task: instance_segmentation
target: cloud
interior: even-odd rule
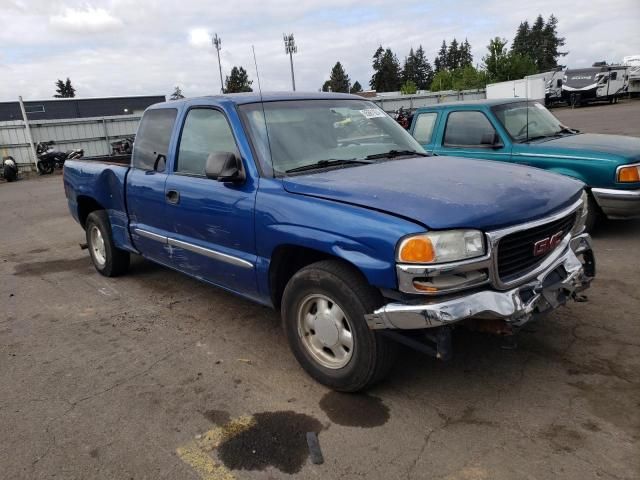
[[[211,47],[211,35],[206,29],[202,28],[192,28],[189,33],[189,43],[193,46],[198,48]]]
[[[96,8],[87,6],[83,9],[65,8],[64,13],[56,15],[50,17],[49,22],[52,27],[65,31],[77,33],[98,33],[111,31],[119,29],[123,27],[123,21],[102,8]]]

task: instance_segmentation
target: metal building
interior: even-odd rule
[[[161,95],[149,96],[108,97],[102,98],[69,98],[23,101],[28,120],[44,120],[104,117],[131,114],[139,115],[149,106],[153,104],[166,101],[165,96]],[[19,102],[0,102],[0,121],[22,120]]]

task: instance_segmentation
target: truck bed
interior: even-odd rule
[[[76,161],[83,161],[100,163],[104,163],[116,165],[130,165],[131,159],[131,154],[124,154],[120,155],[107,155],[89,156],[83,157]]]

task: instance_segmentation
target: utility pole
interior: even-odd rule
[[[221,66],[220,56],[221,44],[221,38],[219,38],[216,32],[212,38],[212,43],[217,52],[217,57],[219,66],[219,70],[221,86],[221,93],[224,94],[224,86],[222,73]]]
[[[36,151],[33,140],[30,127],[25,109],[23,100],[21,95],[19,98],[19,104],[21,111],[25,127],[25,131],[31,154],[32,159],[36,167],[38,161]]]
[[[292,57],[293,53],[297,53],[297,47],[295,44],[294,35],[292,34],[286,35],[288,34],[283,34],[283,36],[285,47],[285,52],[289,55],[290,59],[290,63],[292,84],[293,91],[296,91],[293,63]]]

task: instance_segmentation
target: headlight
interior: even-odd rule
[[[583,190],[581,197],[582,204],[581,205],[576,212],[576,219],[573,227],[571,231],[572,235],[576,235],[580,234],[584,230],[588,214],[588,194]]]
[[[633,165],[626,165],[618,167],[616,177],[617,182],[622,183],[635,183],[640,182],[640,164],[635,164]]]
[[[484,255],[485,251],[484,234],[476,230],[452,230],[450,231],[436,231],[404,238],[400,243],[397,250],[397,261],[405,263],[443,263],[463,260]]]

